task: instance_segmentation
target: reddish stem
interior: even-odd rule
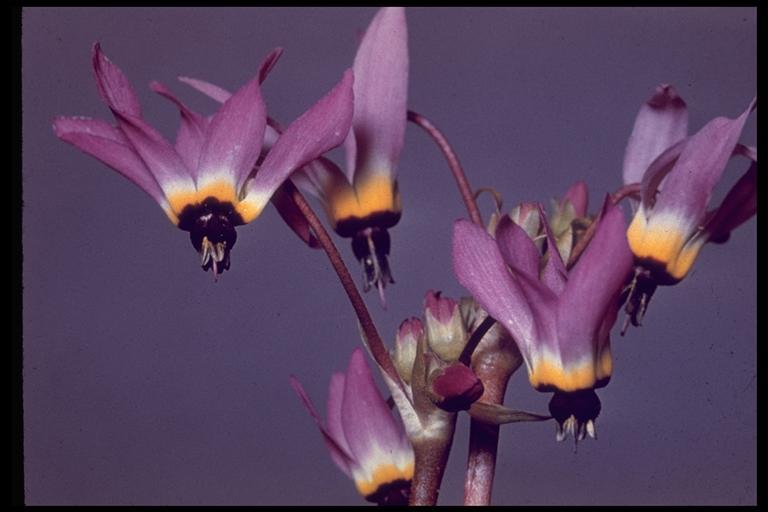
[[[476,224],[483,226],[482,218],[476,203],[474,195],[462,167],[456,154],[447,140],[440,130],[435,127],[430,121],[420,114],[413,111],[409,110],[407,114],[407,119],[421,128],[429,134],[436,143],[444,155],[456,181],[457,185],[470,217]]]
[[[286,180],[283,185],[309,224],[337,274],[357,316],[367,344],[372,355],[384,372],[402,388],[402,384],[388,351],[379,334],[362,297],[356,287],[355,283],[335,245],[319,219],[309,205],[304,197],[290,180]]]

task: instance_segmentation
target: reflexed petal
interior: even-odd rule
[[[342,463],[346,462],[350,459],[345,459],[346,455],[352,456],[352,452],[347,442],[344,432],[343,422],[344,422],[342,407],[344,395],[345,383],[345,376],[341,373],[334,373],[331,377],[328,392],[328,397],[326,405],[326,420],[327,430],[342,450],[344,457],[339,457]],[[357,465],[356,461],[349,464],[350,468]],[[339,453],[334,455],[338,457]]]
[[[705,225],[704,230],[711,241],[718,242],[726,240],[731,231],[756,214],[757,200],[757,163],[753,162],[748,170],[731,189],[719,207]]]
[[[276,190],[271,199],[272,204],[274,205],[281,217],[286,223],[299,237],[304,243],[313,248],[320,248],[317,238],[314,235],[305,216],[300,211],[290,195],[281,186]]]
[[[341,415],[344,434],[352,454],[357,461],[368,473],[369,478],[381,465],[406,463],[408,461],[398,459],[409,451],[410,447],[404,444],[400,429],[384,399],[376,386],[362,350],[358,347],[352,354],[346,375]]]
[[[231,97],[232,93],[220,87],[209,82],[189,77],[179,76],[178,80],[190,86],[214,100],[220,103],[224,103]],[[257,74],[260,84],[263,83],[283,53],[283,49],[278,47],[273,50],[266,56],[261,65]]]
[[[137,185],[162,206],[167,206],[164,194],[148,169],[120,131],[103,121],[77,117],[71,118],[59,117],[54,120],[53,127],[56,136],[101,161]]]
[[[495,241],[480,227],[466,220],[459,220],[454,223],[453,240],[453,268],[458,280],[472,295],[479,304],[495,319],[509,331],[518,343],[524,355],[531,349],[524,344],[529,344],[535,333],[533,313],[525,295],[510,273]]]
[[[321,200],[326,207],[330,206],[336,191],[343,191],[354,194],[354,192],[342,171],[338,167],[335,163],[324,157],[321,157],[310,162],[292,175],[292,179],[299,188],[311,194]]]
[[[174,95],[161,83],[154,81],[150,83],[150,88],[155,92],[172,101],[179,109],[181,117],[181,123],[177,135],[175,146],[177,152],[184,162],[188,169],[194,172],[197,170],[200,154],[205,138],[208,122],[204,117],[191,110]]]
[[[617,206],[605,205],[594,236],[570,274],[568,282],[558,304],[558,337],[560,341],[561,355],[564,361],[575,361],[594,353],[596,337],[609,307],[620,292],[633,266],[633,258],[626,239],[626,224],[621,209]]]
[[[678,142],[661,153],[650,165],[643,176],[641,182],[641,198],[643,207],[647,210],[650,210],[656,201],[656,195],[664,178],[672,171],[676,162],[690,138],[686,138]]]
[[[500,221],[496,229],[496,238],[500,252],[506,264],[526,273],[538,280],[540,255],[538,250],[528,234],[509,217],[505,215]]]
[[[550,226],[543,208],[539,204],[539,216],[547,238],[547,260],[543,269],[541,279],[544,284],[557,295],[561,293],[565,286],[567,279],[567,271],[559,251],[556,240]]]
[[[110,108],[136,117],[141,117],[141,110],[137,95],[121,70],[106,57],[101,50],[100,45],[97,41],[93,46],[92,57],[92,61],[99,93]]]
[[[183,76],[180,76],[176,79],[190,86],[216,101],[223,104],[225,102],[231,97],[231,93],[218,86],[202,80]]]
[[[180,213],[194,195],[195,187],[189,171],[174,149],[164,138],[141,119],[113,111],[121,129],[156,180],[167,198],[174,212]]]
[[[624,184],[640,182],[647,168],[662,152],[687,136],[688,117],[686,104],[678,94],[674,87],[668,84],[663,84],[658,86],[655,93],[646,103],[642,105],[637,115],[634,126],[625,151],[623,174]]]
[[[265,58],[259,68],[258,74],[259,82],[260,84],[264,82],[267,77],[274,67],[284,51],[282,47],[277,47],[270,52]]]
[[[562,199],[561,204],[565,204],[567,200],[573,205],[576,217],[585,217],[587,213],[588,203],[588,186],[582,181],[578,181],[569,188]]]
[[[255,177],[246,184],[247,194],[238,206],[238,211],[245,221],[249,222],[258,216],[266,203],[277,188],[292,172],[342,143],[349,129],[352,118],[352,90],[353,76],[350,69],[344,73],[343,78],[332,90],[289,126],[280,137],[261,165]]]
[[[321,433],[331,454],[331,458],[344,473],[351,477],[351,468],[354,464],[354,462],[345,450],[344,446],[338,442],[336,437],[323,425],[321,418],[305,391],[302,385],[295,377],[291,376],[289,379],[290,384],[300,399],[302,404],[312,417]]]
[[[361,179],[360,173],[381,173],[393,178],[404,142],[404,135],[407,116],[408,62],[407,28],[404,7],[386,7],[379,10],[369,26],[358,49],[354,63],[355,82],[354,87],[354,109],[353,134],[356,146],[355,180]]]
[[[664,182],[654,206],[654,212],[667,211],[682,219],[686,219],[695,226],[702,220],[713,189],[719,180],[737,144],[746,120],[756,103],[756,98],[739,117],[733,120],[721,117],[712,120],[694,135],[690,137],[677,161]]]
[[[198,186],[202,186],[202,182],[214,182],[219,179],[228,180],[233,183],[238,190],[254,166],[260,153],[266,124],[266,108],[261,96],[258,76],[246,84],[225,102],[211,120],[201,154],[197,176]]]

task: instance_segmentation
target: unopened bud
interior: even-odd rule
[[[397,331],[395,341],[395,347],[391,354],[395,366],[400,376],[406,384],[410,384],[414,363],[416,358],[418,342],[420,338],[424,336],[424,330],[421,319],[413,317],[403,321],[400,325]]]
[[[424,304],[427,339],[430,349],[444,361],[449,362],[458,360],[467,342],[467,332],[464,326],[458,302],[451,298],[441,297],[440,293],[429,290],[426,295]]]
[[[513,222],[522,228],[540,249],[542,237],[540,237],[542,229],[541,221],[537,204],[533,203],[523,202],[511,210],[508,215]]]
[[[442,409],[451,412],[466,410],[482,396],[484,389],[483,384],[470,368],[460,363],[456,362],[444,368],[434,370],[430,375],[428,380],[430,397],[435,404]]]

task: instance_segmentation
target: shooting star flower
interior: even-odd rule
[[[256,219],[281,183],[296,169],[342,143],[349,129],[352,113],[352,72],[348,70],[336,87],[289,126],[274,144],[254,174],[254,167],[261,152],[265,133],[266,111],[259,85],[276,58],[274,53],[267,58],[258,74],[229,98],[213,116],[206,118],[190,110],[161,85],[153,82],[152,89],[176,103],[181,113],[181,124],[174,147],[143,119],[137,95],[121,70],[106,57],[97,42],[93,48],[93,64],[99,93],[112,112],[117,122],[116,127],[104,121],[79,117],[57,117],[52,125],[56,135],[111,167],[145,191],[161,206],[173,224],[190,233],[191,242],[201,256],[202,268],[213,271],[214,277],[230,267],[229,254],[236,241],[235,227]]]

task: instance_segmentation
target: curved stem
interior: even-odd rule
[[[305,218],[314,232],[321,246],[326,253],[333,267],[337,274],[357,316],[367,344],[373,357],[382,369],[395,382],[402,387],[402,383],[391,359],[388,351],[379,334],[362,297],[356,287],[355,283],[335,245],[319,219],[300,192],[290,180],[286,180],[283,186]]]
[[[491,327],[495,324],[495,320],[491,317],[487,316],[474,331],[467,342],[459,358],[460,362],[468,366],[470,365],[472,355],[482,339]]]
[[[476,203],[474,195],[461,165],[456,154],[441,131],[436,128],[430,121],[423,116],[413,111],[409,110],[407,113],[407,119],[426,131],[436,143],[442,151],[453,174],[465,205],[472,221],[483,227],[483,221]]]

